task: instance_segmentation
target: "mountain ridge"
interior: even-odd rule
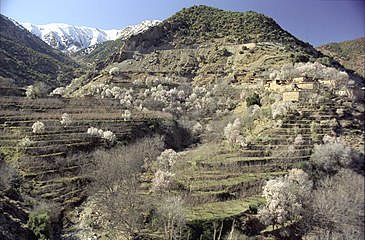
[[[42,81],[47,85],[53,87],[69,83],[72,78],[75,77],[75,71],[79,66],[79,64],[61,52],[52,48],[44,42],[23,28],[16,24],[6,16],[0,15],[0,22],[1,26],[0,31],[0,76],[6,79],[10,79],[15,85],[21,87],[32,84],[37,81]]]
[[[54,48],[66,52],[76,52],[82,49],[88,48],[106,41],[115,40],[119,38],[126,38],[144,31],[150,27],[159,23],[161,21],[155,20],[146,20],[138,24],[127,26],[120,29],[116,29],[104,30],[94,27],[76,26],[63,23],[53,23],[41,25],[36,25],[29,22],[19,24]]]
[[[317,47],[318,50],[329,56],[333,58],[339,62],[347,68],[352,70],[364,78],[365,78],[365,37],[357,38],[358,39],[349,40],[341,42],[334,42],[322,45]]]
[[[177,48],[186,46],[193,47],[197,45],[206,44],[224,43],[229,44],[240,44],[270,41],[291,44],[293,48],[299,48],[312,54],[318,54],[318,52],[310,45],[301,41],[280,27],[273,19],[262,14],[251,11],[245,12],[235,12],[227,11],[203,5],[199,5],[184,9],[178,12],[158,25],[151,28],[142,34],[136,35],[127,40],[123,47],[125,51],[132,51],[138,48],[138,50],[150,51],[160,48]]]

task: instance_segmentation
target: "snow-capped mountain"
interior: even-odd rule
[[[126,38],[144,31],[151,27],[161,23],[157,20],[146,20],[139,24],[125,27],[121,29],[103,30],[97,28],[91,27],[74,26],[62,23],[54,23],[43,25],[36,25],[29,23],[20,23],[24,28],[31,32],[51,46],[64,52],[75,52],[109,40],[114,40],[120,38]]]

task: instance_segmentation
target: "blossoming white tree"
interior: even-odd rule
[[[229,143],[235,146],[237,145],[243,147],[247,147],[249,142],[250,142],[253,140],[249,137],[244,137],[241,132],[242,128],[242,125],[239,119],[240,118],[236,118],[234,122],[232,124],[230,121],[224,129],[224,135],[226,139],[227,139]]]
[[[258,213],[262,222],[267,225],[283,224],[289,220],[296,221],[300,219],[304,210],[303,204],[309,197],[312,186],[312,182],[304,171],[300,169],[291,169],[288,175],[267,181],[267,182],[263,190],[263,195],[266,200],[266,204]]]
[[[69,126],[72,122],[72,120],[69,114],[65,113],[61,116],[60,124],[61,123],[65,127]]]
[[[110,69],[109,72],[110,75],[114,76],[119,74],[120,70],[118,67],[114,67]]]
[[[108,145],[113,145],[117,139],[115,134],[111,131],[107,130],[107,131],[93,127],[89,127],[91,128],[88,128],[87,133],[88,134],[92,136],[95,136],[100,137],[100,138],[105,140]]]
[[[177,153],[172,149],[166,149],[166,150],[161,153],[161,154],[157,159],[157,165],[159,169],[167,171],[171,171],[176,162],[178,157],[178,153]]]
[[[157,192],[166,190],[170,188],[173,181],[172,179],[175,174],[171,173],[171,172],[166,170],[164,171],[159,169],[155,172],[154,177],[152,180],[152,189]]]
[[[43,133],[45,130],[45,126],[43,122],[38,121],[36,122],[32,125],[32,129],[33,133]]]
[[[109,131],[104,131],[101,137],[101,138],[106,140],[109,144],[113,144],[116,140],[116,136],[113,132]]]
[[[31,139],[27,136],[25,137],[20,140],[19,141],[17,145],[17,151],[22,150],[29,146],[33,144],[33,142],[34,141],[30,140]]]
[[[125,122],[126,121],[131,117],[131,112],[129,110],[125,110],[123,114],[122,115],[122,116]]]
[[[326,172],[332,172],[336,171],[342,167],[349,167],[352,162],[352,150],[348,147],[337,141],[332,142],[330,141],[322,145],[314,145],[313,152],[310,159],[312,164],[317,168],[325,171]]]
[[[292,112],[293,112],[297,109],[297,105],[295,103],[283,101],[277,101],[272,104],[271,109],[272,114],[272,118],[276,120],[287,116]]]

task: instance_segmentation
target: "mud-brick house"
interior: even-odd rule
[[[306,91],[287,91],[282,93],[282,100],[288,102],[301,102],[305,101],[306,97],[308,94],[308,92]]]
[[[326,87],[333,88],[337,87],[336,86],[336,80],[330,79],[318,79],[318,82],[322,85]]]
[[[279,92],[283,90],[287,87],[287,81],[285,80],[274,80],[269,83],[269,90],[272,91]]]
[[[292,81],[299,89],[306,90],[314,90],[318,88],[319,87],[319,83],[318,81],[311,78],[309,78],[305,76],[301,77],[297,77],[292,79]]]
[[[260,88],[266,87],[270,84],[267,83],[271,80],[265,79],[257,79],[256,82],[256,86]]]

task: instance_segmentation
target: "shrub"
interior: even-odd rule
[[[35,211],[30,213],[29,218],[27,223],[27,227],[39,238],[37,239],[45,240],[50,238],[51,236],[51,222],[50,218],[47,213],[43,212],[39,212]]]
[[[364,178],[361,174],[357,174],[349,169],[342,169],[335,175],[331,177],[328,177],[321,181],[317,189],[313,194],[313,201],[311,205],[311,210],[313,227],[316,237],[322,237],[319,239],[364,239]]]
[[[158,216],[161,222],[164,238],[165,239],[182,239],[182,228],[185,226],[186,216],[184,205],[184,200],[179,196],[169,196],[162,200],[161,205],[157,209]]]
[[[38,121],[36,122],[32,125],[32,129],[33,133],[43,133],[45,130],[45,126],[43,122]]]
[[[261,105],[261,100],[259,94],[255,93],[253,95],[246,97],[246,103],[247,107],[254,105],[262,106]]]

